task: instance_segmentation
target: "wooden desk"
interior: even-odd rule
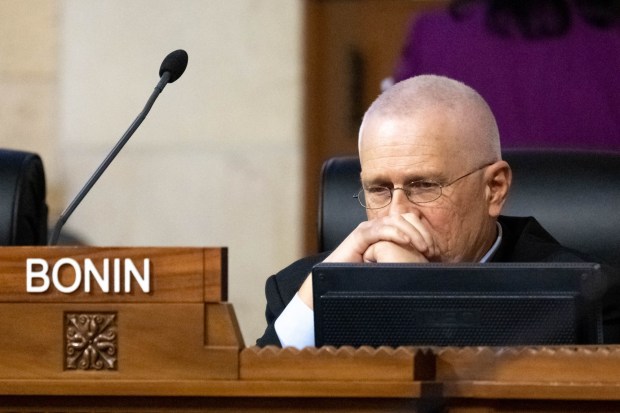
[[[0,412],[52,412],[269,411],[390,411],[511,412],[620,411],[620,347],[466,348],[310,348],[305,350],[245,347],[232,306],[226,302],[226,249],[214,248],[8,248],[0,249]],[[25,292],[26,258],[41,257],[52,265],[67,256],[80,262],[89,257],[101,272],[104,258],[127,258],[139,263],[149,258],[151,291],[112,294],[99,291],[64,293],[54,290],[35,294]],[[71,266],[60,268],[57,278],[69,286],[76,276]]]

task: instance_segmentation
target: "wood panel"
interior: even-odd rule
[[[209,301],[222,296],[226,264],[224,250],[193,248],[123,248],[7,247],[0,251],[0,412],[91,412],[304,411],[375,412],[379,411],[454,412],[593,412],[620,411],[620,346],[525,347],[503,348],[328,347],[303,349],[268,347],[245,348],[231,303]],[[30,299],[23,283],[26,257],[44,257],[51,265],[61,258],[146,257],[154,259],[153,294],[92,294],[56,294],[40,299]]]
[[[549,347],[535,347],[493,348],[483,347],[461,348],[446,348],[437,352],[436,371],[436,380],[443,382],[445,394],[451,397],[473,397],[485,399],[502,398],[554,399],[573,400],[615,400],[620,398],[620,346],[587,346],[571,347],[551,346]]]
[[[55,302],[60,300],[64,302],[192,302],[220,302],[226,300],[226,270],[227,250],[220,248],[177,248],[173,247],[157,248],[135,247],[2,247],[0,251],[0,274],[2,278],[2,287],[0,291],[0,302]],[[103,264],[105,259],[132,260],[140,270],[144,259],[148,258],[151,263],[151,293],[145,294],[133,284],[131,293],[105,293],[94,284],[91,293],[86,293],[82,288],[70,294],[64,294],[51,286],[46,293],[27,293],[26,288],[26,260],[34,258],[45,259],[49,267],[48,275],[51,277],[53,267],[60,259],[70,258],[80,263],[87,259],[92,260],[98,272],[104,273]],[[75,271],[70,265],[62,265],[59,278],[65,286],[71,285],[76,277]]]
[[[119,380],[106,379],[97,381],[86,378],[72,381],[48,380],[49,384],[43,388],[41,380],[0,381],[5,397],[0,396],[0,411],[35,411],[44,407],[52,411],[197,411],[204,409],[211,411],[397,411],[472,413],[477,412],[597,412],[620,411],[620,384],[618,362],[620,347],[584,347],[498,348],[377,348],[327,348],[302,350],[254,347],[240,350],[240,378],[232,380],[193,379],[171,381],[161,377],[155,367],[151,379]],[[38,381],[41,391],[33,391]],[[91,397],[106,394],[108,398]]]
[[[368,347],[355,348],[351,347],[343,347],[337,348],[328,346],[319,348],[307,348],[300,350],[293,348],[280,349],[273,346],[263,348],[253,347],[243,350],[241,354],[241,365],[240,378],[246,380],[278,380],[305,381],[316,380],[339,381],[389,381],[393,382],[402,381],[407,382],[418,376],[429,377],[428,372],[414,372],[414,358],[422,355],[410,347],[401,347],[396,349],[385,347],[376,348]],[[424,370],[424,366],[420,366],[420,370]]]
[[[0,388],[0,394],[39,394],[43,395],[70,394],[141,394],[150,387],[161,390],[188,381],[237,380],[239,373],[239,352],[244,344],[232,305],[225,302],[226,268],[226,250],[221,248],[167,248],[45,247],[2,247],[0,251]],[[105,260],[132,261],[138,267],[140,262],[149,261],[151,291],[135,288],[128,292],[104,291],[99,284],[88,293],[81,287],[70,293],[62,292],[61,286],[85,277],[87,261],[92,262],[97,273],[101,275],[106,267]],[[60,286],[41,293],[27,292],[27,259],[42,259],[38,269],[48,267],[45,277],[52,277],[52,269],[62,262],[75,264],[58,266],[57,277]]]
[[[13,413],[61,413],[71,412],[108,413],[112,412],[133,413],[154,413],[165,412],[188,413],[208,412],[212,413],[231,412],[271,413],[278,412],[338,412],[374,413],[397,412],[409,413],[434,411],[418,409],[419,400],[407,398],[402,399],[384,398],[334,398],[322,397],[312,398],[286,397],[278,398],[256,397],[95,397],[0,397],[0,412]]]
[[[158,380],[223,379],[236,379],[238,375],[238,354],[233,342],[207,348],[205,344],[205,332],[210,326],[205,325],[205,304],[181,303],[88,304],[18,304],[0,304],[0,312],[3,316],[0,322],[0,360],[2,380],[50,380],[65,381],[104,380],[114,382],[121,387],[124,380],[152,380],[155,372]],[[115,343],[114,365],[88,368],[68,368],[65,359],[70,344],[66,340],[66,316],[71,313],[102,313],[115,315],[115,337],[109,341]],[[210,304],[220,306],[224,304]]]

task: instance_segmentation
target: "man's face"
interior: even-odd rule
[[[361,178],[363,186],[378,185],[390,187],[401,187],[415,180],[432,180],[444,185],[489,163],[492,159],[481,162],[468,154],[468,148],[458,142],[467,142],[461,134],[470,133],[456,117],[447,116],[441,111],[426,110],[413,117],[400,118],[372,115],[364,122],[360,147],[360,156],[362,168]],[[485,189],[485,167],[470,175],[442,189],[441,197],[429,203],[417,204],[411,203],[402,191],[394,191],[392,202],[384,208],[367,210],[368,218],[372,219],[392,214],[412,213],[418,216],[422,224],[428,229],[440,251],[440,255],[437,260],[443,262],[469,262],[479,260],[487,251],[494,240],[495,229],[494,218],[489,214],[488,193]]]

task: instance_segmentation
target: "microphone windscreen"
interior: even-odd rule
[[[172,83],[178,79],[184,72],[187,66],[188,62],[188,54],[184,50],[180,49],[168,54],[163,61],[160,68],[159,73],[160,78],[166,71],[170,73],[169,83]]]

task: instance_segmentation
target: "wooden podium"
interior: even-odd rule
[[[244,347],[232,305],[226,302],[226,248],[160,248],[0,247],[0,412],[36,412],[285,411],[439,411],[464,412],[620,411],[620,347],[469,348],[332,348],[291,349]]]

